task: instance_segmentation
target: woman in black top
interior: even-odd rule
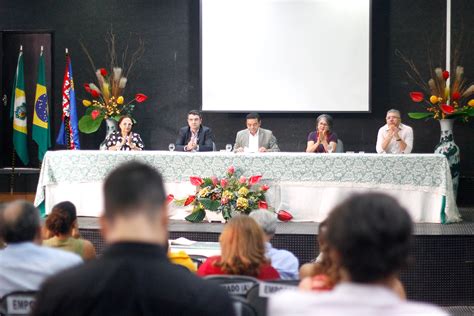
[[[128,116],[123,116],[118,120],[119,129],[121,130],[111,133],[106,140],[106,146],[107,150],[116,151],[123,150],[121,151],[140,150],[144,150],[144,144],[139,134],[132,132],[133,123],[132,119]]]

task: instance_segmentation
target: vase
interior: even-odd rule
[[[435,153],[443,154],[447,158],[451,173],[452,178],[453,188],[454,197],[456,198],[459,184],[460,164],[460,152],[459,147],[455,144],[453,134],[453,129],[454,119],[439,119],[441,129],[441,133],[440,140],[439,144],[435,148]]]
[[[117,121],[111,118],[107,118],[106,120],[105,118],[106,126],[106,135],[104,139],[101,143],[100,146],[100,150],[107,150],[106,143],[106,141],[110,134],[116,131],[117,131]]]

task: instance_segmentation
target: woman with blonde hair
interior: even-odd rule
[[[219,274],[240,275],[251,276],[263,280],[278,279],[280,274],[271,266],[265,255],[264,237],[264,233],[255,220],[247,216],[235,216],[225,225],[219,239],[221,250],[221,256],[210,257],[198,268],[198,275],[202,276]]]
[[[43,241],[43,245],[56,248],[75,253],[82,257],[85,260],[95,259],[96,253],[94,246],[90,241],[83,239],[74,237],[73,232],[78,230],[78,228],[75,205],[69,201],[65,201],[55,205],[46,220],[45,225],[49,235],[52,237]]]

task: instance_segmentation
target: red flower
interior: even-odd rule
[[[452,96],[452,100],[455,101],[459,100],[461,96],[459,92],[455,91],[456,92],[453,92]]]
[[[191,184],[196,186],[200,186],[204,181],[201,179],[203,178],[191,176],[190,179]]]
[[[258,176],[254,176],[250,177],[249,182],[250,185],[253,185],[259,182],[262,177],[261,175],[256,175]]]
[[[449,71],[446,70],[442,72],[442,76],[446,81],[448,79],[450,74],[449,75]]]
[[[268,209],[268,205],[267,202],[263,201],[259,201],[258,203],[258,207],[261,209]]]
[[[221,200],[221,205],[224,205],[228,203],[229,201],[229,199],[225,197],[222,197]]]
[[[293,217],[289,212],[284,210],[279,210],[277,214],[277,218],[281,221],[287,222],[285,221],[290,221]]]
[[[100,94],[99,93],[98,91],[91,89],[90,88],[90,93],[94,98],[98,98]]]
[[[229,166],[227,170],[227,173],[231,175],[235,173],[235,169],[234,166]]]
[[[195,195],[191,195],[185,200],[184,205],[185,206],[187,206],[191,204],[196,199]]]
[[[174,196],[173,194],[169,194],[166,199],[167,203],[168,204],[169,204],[174,200]]]
[[[108,74],[106,69],[104,68],[100,68],[100,71],[101,75],[105,77],[106,75],[107,77],[107,73]]]
[[[139,94],[136,94],[135,99],[138,103],[141,103],[147,100],[148,97],[145,95],[141,93],[137,93]]]
[[[224,188],[227,186],[228,182],[228,180],[224,178],[222,180],[221,178],[220,185]]]
[[[410,94],[411,100],[415,102],[419,102],[423,101],[424,97],[423,93],[421,92],[411,92]]]
[[[240,184],[244,184],[246,181],[246,177],[245,176],[241,176],[239,179],[239,182]]]
[[[100,111],[98,110],[94,110],[91,112],[91,116],[94,121],[100,114]]]
[[[455,112],[455,108],[454,107],[449,105],[444,104],[442,105],[441,106],[441,110],[446,114],[451,114]]]
[[[218,183],[218,178],[216,176],[212,176],[211,179],[212,182],[215,187]]]
[[[262,185],[261,188],[262,191],[267,191],[269,188],[269,186],[267,185]]]

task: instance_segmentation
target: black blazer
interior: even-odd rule
[[[203,152],[206,151],[213,151],[213,136],[212,131],[209,127],[201,126],[198,132],[198,139],[199,151]],[[191,138],[192,134],[189,127],[185,126],[180,129],[178,137],[175,144],[177,151],[184,151],[184,147],[187,145]]]

